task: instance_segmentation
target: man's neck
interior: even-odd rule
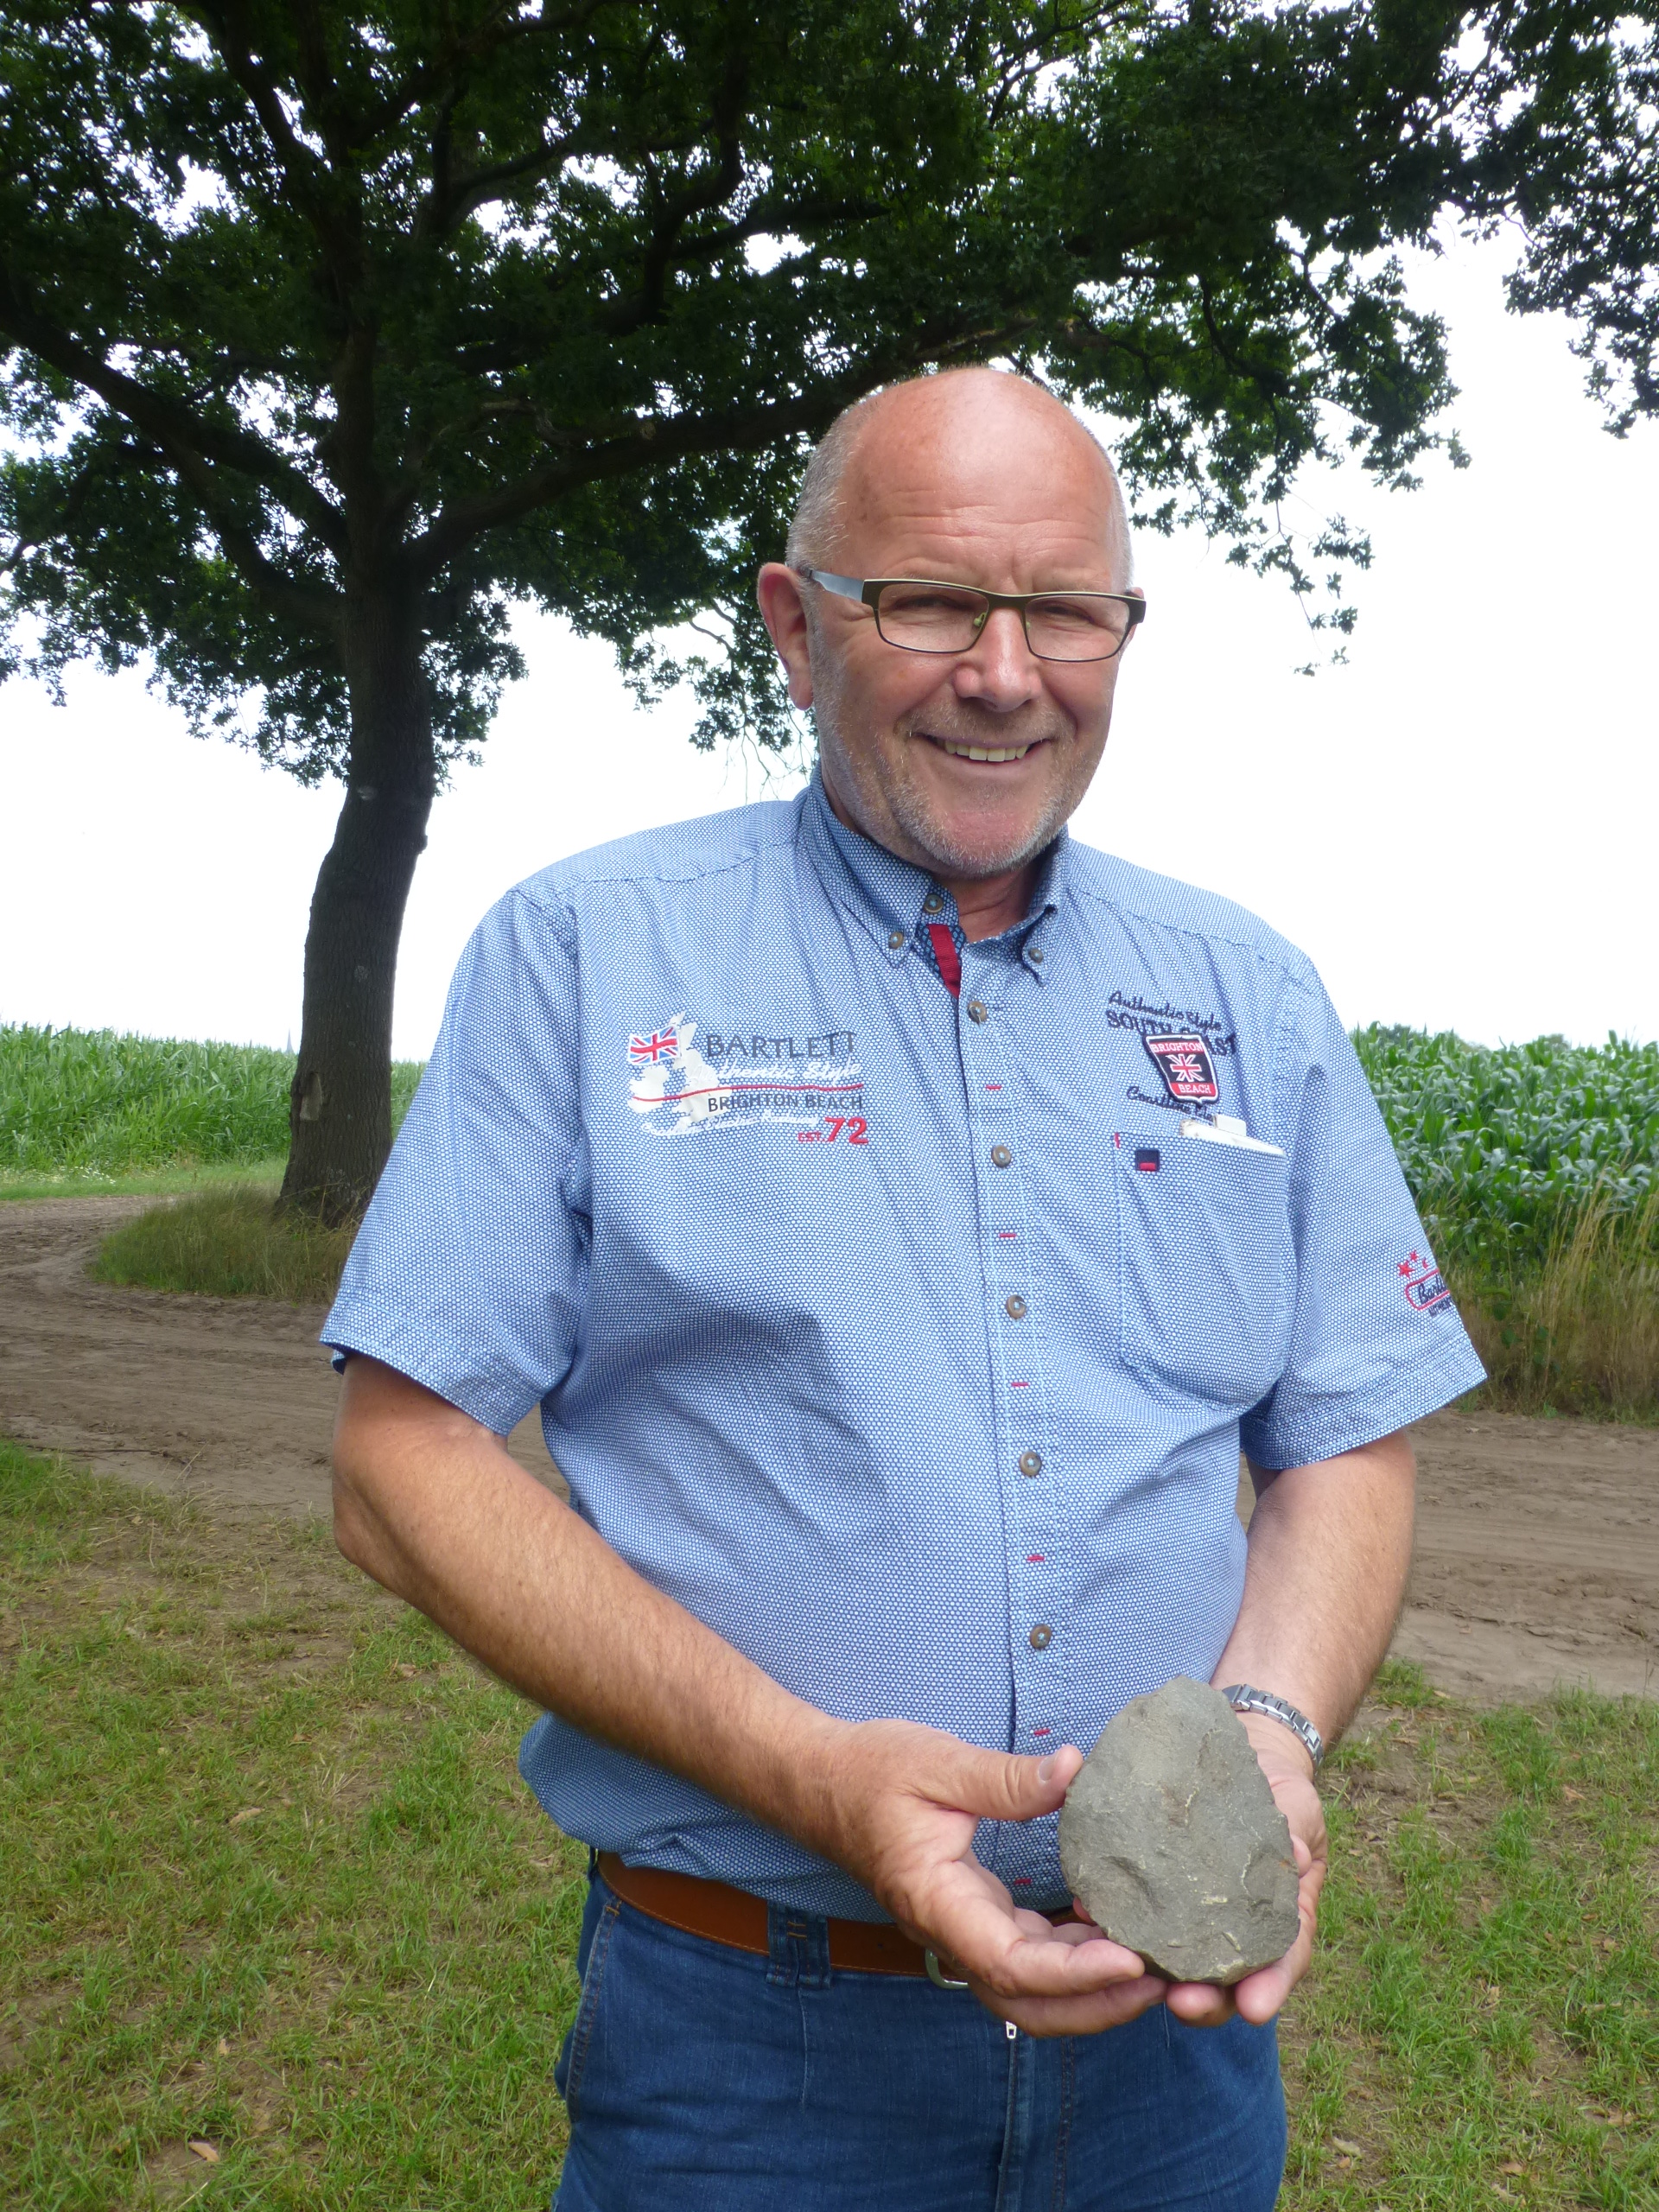
[[[1033,860],[1004,874],[984,879],[957,879],[940,875],[938,880],[955,899],[963,933],[969,943],[1000,935],[1023,921],[1029,909],[1039,863]]]
[[[985,878],[957,878],[933,871],[936,880],[954,896],[965,938],[971,943],[999,935],[1018,925],[1027,913],[1040,861],[1033,858],[1001,874]],[[862,836],[870,837],[842,799],[820,764],[824,794],[834,814],[844,826]],[[925,858],[885,847],[911,864],[928,868]]]

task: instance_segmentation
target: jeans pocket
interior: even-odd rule
[[[1120,1355],[1126,1369],[1141,1378],[1181,1395],[1245,1411],[1267,1395],[1281,1369],[1287,1348],[1292,1263],[1284,1157],[1172,1134],[1166,1128],[1143,1136],[1122,1132],[1114,1141],[1119,1242]]]
[[[595,1924],[583,1974],[578,2010],[556,2067],[555,2081],[572,2122],[576,2119],[582,2077],[594,2033],[611,1944],[621,1910],[620,1901],[607,1892]]]

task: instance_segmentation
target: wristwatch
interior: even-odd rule
[[[1325,1757],[1325,1745],[1317,1727],[1297,1708],[1275,1694],[1244,1684],[1224,1687],[1220,1693],[1238,1713],[1255,1712],[1273,1719],[1288,1728],[1302,1743],[1311,1757],[1316,1773]]]

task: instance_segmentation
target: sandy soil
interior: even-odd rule
[[[67,1451],[100,1470],[213,1499],[225,1510],[328,1510],[327,1448],[337,1384],[315,1340],[323,1310],[119,1290],[87,1281],[84,1268],[104,1233],[149,1202],[139,1198],[85,1198],[0,1204],[0,1432],[38,1448]],[[1541,1694],[1561,1681],[1659,1697],[1659,1430],[1450,1412],[1420,1424],[1416,1435],[1421,1475],[1417,1558],[1395,1649],[1451,1692],[1495,1700]],[[543,1479],[557,1482],[533,1416],[511,1440],[515,1457]]]

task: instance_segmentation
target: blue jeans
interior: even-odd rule
[[[620,1900],[594,1876],[581,1938],[582,2000],[555,2074],[570,2114],[571,2139],[555,2212],[1270,2212],[1281,2177],[1287,2127],[1274,2028],[1188,2029],[1159,2006],[1130,2024],[1095,2037],[1041,2039],[1014,2035],[965,1992],[943,1992],[924,1979],[830,1971],[824,1923],[772,1914],[769,1959],[669,1929]]]

